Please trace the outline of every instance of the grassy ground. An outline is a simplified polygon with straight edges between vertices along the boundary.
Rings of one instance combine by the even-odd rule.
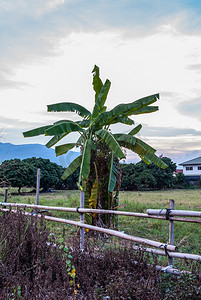
[[[147,208],[156,208],[160,209],[169,207],[169,199],[175,199],[175,209],[194,210],[201,210],[201,189],[196,189],[194,190],[175,190],[165,191],[143,192],[120,192],[120,210],[139,212],[146,213]],[[119,219],[119,230],[129,234],[150,239],[164,243],[168,243],[168,238],[169,222],[166,221],[120,216]],[[179,251],[182,252],[197,254],[201,254],[201,228],[200,224],[175,222],[175,245],[179,246]],[[40,194],[39,204],[42,205],[60,206],[67,207],[75,207],[79,206],[79,191],[58,191],[53,193]],[[13,195],[14,190],[9,190],[8,195],[8,202],[26,203],[35,204],[36,200],[35,194]],[[79,230],[72,226],[61,225],[50,221],[48,225],[52,233],[56,234],[60,234],[64,227],[68,236],[74,235]],[[56,212],[52,211],[50,215],[68,219],[79,220],[79,215],[74,213]],[[4,191],[3,188],[0,192],[0,202],[4,201]],[[181,260],[175,260],[175,266],[182,267]],[[167,264],[167,259],[162,257],[161,259],[163,264]]]
[[[148,208],[153,208],[160,209],[169,207],[169,199],[175,199],[175,209],[180,210],[196,210],[201,211],[201,192],[200,188],[195,190],[174,190],[168,191],[146,192],[121,192],[120,197],[120,204],[126,204],[126,208],[120,208],[123,210],[141,212],[145,213]],[[119,229],[127,233],[157,241],[164,243],[168,243],[169,237],[169,222],[160,220],[137,218],[128,218],[120,216],[119,219]],[[175,222],[175,243],[178,247],[180,252],[197,254],[201,254],[201,228],[200,224],[179,222]],[[182,260],[175,260],[174,265],[181,268],[183,264]],[[167,258],[160,257],[159,260],[166,264],[167,262]]]

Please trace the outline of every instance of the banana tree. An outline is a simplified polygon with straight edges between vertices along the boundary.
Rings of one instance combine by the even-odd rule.
[[[25,138],[43,134],[52,137],[46,145],[49,148],[53,146],[66,136],[73,132],[78,132],[79,136],[78,140],[72,143],[66,143],[55,147],[56,156],[65,154],[74,147],[80,147],[80,154],[66,169],[61,179],[65,179],[71,174],[80,166],[80,172],[78,186],[85,190],[85,207],[108,209],[116,209],[118,206],[118,198],[121,181],[121,175],[120,160],[125,158],[125,153],[124,149],[129,149],[138,154],[142,160],[149,164],[153,163],[162,168],[166,168],[166,164],[155,154],[156,150],[135,136],[141,129],[143,125],[133,126],[134,122],[130,116],[154,112],[158,110],[158,106],[151,105],[159,99],[159,94],[150,95],[127,104],[119,104],[112,109],[107,111],[105,104],[111,83],[108,79],[103,83],[99,75],[99,68],[95,65],[93,71],[93,88],[95,92],[95,103],[92,112],[77,103],[67,102],[58,103],[46,106],[49,112],[75,112],[84,119],[80,121],[65,120],[59,120],[53,124],[37,128],[23,133]],[[115,226],[114,217],[89,214],[85,216],[88,223],[104,226]],[[113,134],[111,130],[110,125],[119,123],[126,124],[132,126],[132,129],[126,134],[119,133]]]

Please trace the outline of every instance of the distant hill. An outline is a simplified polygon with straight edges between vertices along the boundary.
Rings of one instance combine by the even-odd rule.
[[[16,158],[23,160],[22,159],[34,157],[38,158],[40,157],[45,159],[49,159],[50,161],[59,164],[57,165],[62,165],[63,167],[67,167],[79,154],[78,152],[70,151],[65,155],[64,155],[57,157],[56,156],[54,149],[49,149],[45,146],[40,144],[28,144],[16,145],[9,143],[0,143],[0,162],[4,160],[8,160]]]

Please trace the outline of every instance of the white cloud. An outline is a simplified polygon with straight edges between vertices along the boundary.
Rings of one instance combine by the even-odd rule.
[[[169,1],[162,5],[157,1],[116,1],[115,6],[112,1],[53,0],[45,1],[6,0],[0,2],[0,14],[2,27],[1,36],[0,64],[1,68],[0,81],[1,113],[4,117],[0,122],[8,134],[4,134],[4,139],[24,143],[20,132],[26,129],[53,122],[58,119],[62,118],[62,114],[46,114],[46,105],[53,102],[70,101],[79,103],[92,110],[94,98],[92,87],[92,69],[95,63],[99,66],[103,80],[107,78],[111,80],[112,84],[107,103],[109,109],[120,103],[127,103],[147,95],[160,92],[161,98],[158,102],[159,112],[149,115],[139,115],[133,119],[138,123],[148,124],[149,128],[142,132],[142,136],[160,151],[168,151],[173,155],[181,150],[188,151],[199,148],[199,137],[201,121],[199,109],[200,105],[201,59],[201,40],[199,23],[200,17],[199,9],[190,8],[178,1]],[[64,114],[64,118],[70,118],[69,114]],[[188,136],[188,143],[185,139],[184,135]],[[148,140],[149,135],[153,138]]]

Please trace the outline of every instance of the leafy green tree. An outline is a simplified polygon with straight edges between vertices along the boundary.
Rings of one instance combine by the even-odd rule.
[[[40,187],[45,191],[52,187],[59,189],[63,187],[65,187],[64,183],[61,179],[64,170],[62,166],[57,165],[56,163],[52,163],[49,159],[47,159],[32,157],[33,158],[28,158],[23,160],[23,162],[29,165],[34,168],[34,178],[36,183],[36,179],[37,169],[40,168]]]
[[[186,183],[186,179],[184,174],[180,172],[178,173],[177,173],[174,179],[174,188],[184,188]],[[201,181],[200,182],[201,184]]]
[[[95,103],[92,112],[80,105],[72,102],[67,102],[48,105],[48,111],[53,112],[75,112],[84,119],[80,121],[61,120],[53,124],[37,128],[23,133],[25,137],[30,137],[42,134],[52,137],[46,146],[50,147],[72,132],[78,132],[80,135],[79,139],[74,143],[63,144],[55,147],[56,155],[61,155],[66,153],[74,147],[80,147],[81,153],[68,167],[62,176],[64,180],[80,166],[79,185],[85,192],[85,205],[93,208],[114,209],[118,204],[118,196],[121,180],[121,169],[118,161],[126,157],[121,147],[132,150],[136,153],[148,164],[152,162],[162,168],[166,168],[166,164],[155,155],[156,150],[135,136],[143,127],[139,125],[128,132],[128,134],[112,134],[110,126],[113,124],[121,123],[133,126],[134,122],[129,116],[154,112],[158,110],[158,106],[151,106],[159,99],[159,94],[148,96],[127,104],[121,104],[116,106],[108,112],[105,104],[111,83],[108,79],[103,83],[99,76],[99,69],[96,65],[93,70],[93,88],[95,92]],[[87,222],[102,225],[104,224],[111,225],[111,219],[107,216],[88,216]]]
[[[166,189],[173,188],[174,184],[174,179],[173,174],[176,170],[176,165],[170,158],[164,157],[162,158],[163,162],[167,165],[167,167],[164,171],[160,168],[159,168],[153,164],[152,164],[149,166],[156,179],[157,183],[156,187],[158,188],[156,189]]]
[[[136,188],[135,184],[136,170],[136,165],[132,163],[128,164],[124,164],[126,163],[122,164],[121,165],[122,174],[121,189],[124,190],[135,190]]]
[[[123,176],[122,181],[122,186],[121,184],[122,189],[134,190],[155,189],[162,189],[173,188],[174,184],[175,184],[175,180],[173,175],[176,169],[176,164],[172,162],[170,158],[164,157],[163,156],[162,161],[167,164],[167,169],[162,169],[157,166],[153,164],[147,165],[145,162],[141,161],[135,165],[133,164],[127,164],[129,165],[124,164],[122,167]]]
[[[138,175],[140,176],[136,176],[134,182],[134,186],[136,186],[138,190],[146,190],[152,188],[150,189],[155,189],[157,185],[157,181],[155,177],[149,169],[145,169]]]
[[[35,182],[34,183],[34,178],[35,172],[34,167],[25,162],[24,162],[19,159],[10,159],[12,160],[7,160],[2,163],[2,167],[0,171],[0,176],[2,179],[2,185],[5,186],[11,185],[13,187],[18,187],[18,191],[20,194],[22,186],[23,187],[33,187]],[[35,180],[36,182],[36,178],[35,176]]]
[[[76,189],[79,176],[78,170],[71,174],[66,180],[62,180],[61,177],[65,169],[63,167],[51,162],[49,159],[37,158],[33,157],[22,160],[19,159],[7,160],[2,163],[0,167],[0,186],[8,186],[17,187],[20,194],[20,192],[22,187],[36,187],[37,169],[40,168],[40,188],[45,192],[49,190],[49,188],[64,189]]]

